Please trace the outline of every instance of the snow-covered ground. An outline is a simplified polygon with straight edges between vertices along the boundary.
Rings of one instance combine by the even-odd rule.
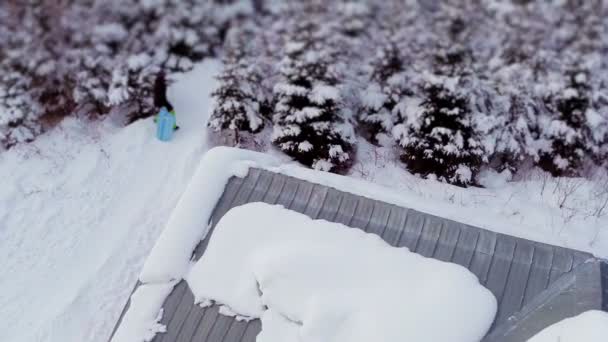
[[[493,321],[497,306],[496,300],[490,291],[480,285],[475,275],[462,266],[420,256],[404,248],[391,247],[377,235],[322,220],[313,220],[306,216],[283,208],[262,203],[253,203],[231,209],[218,223],[204,255],[192,268],[186,279],[198,303],[215,302],[228,307],[226,311],[252,318],[262,318],[262,331],[257,338],[258,342],[311,341],[353,342],[360,341],[437,341],[472,342],[481,340]]]
[[[532,338],[527,342],[605,342],[608,337],[608,313],[594,310],[585,312],[577,316],[566,319],[551,326],[545,329]]]
[[[508,183],[509,175],[492,172],[481,173],[481,182],[486,188],[462,188],[431,180],[423,179],[404,171],[404,165],[396,160],[395,152],[390,148],[376,147],[361,139],[358,143],[358,159],[349,176],[362,179],[391,188],[390,193],[400,194],[402,205],[480,227],[533,240],[590,252],[599,257],[608,258],[608,175],[600,174],[591,181],[580,178],[554,178],[546,173],[531,170],[525,178]]]
[[[181,128],[169,144],[156,141],[152,119],[139,121],[125,128],[112,124],[110,119],[95,124],[68,118],[58,127],[31,144],[19,146],[0,155],[0,297],[0,341],[21,342],[39,341],[52,342],[106,342],[147,256],[189,180],[206,147],[204,123],[210,107],[209,94],[216,84],[214,77],[220,67],[216,61],[207,61],[185,75],[169,91],[169,97],[174,102]]]
[[[216,61],[206,61],[181,78],[170,90],[170,97],[176,108],[180,129],[171,143],[162,143],[156,140],[151,119],[140,121],[123,128],[109,120],[91,123],[78,119],[67,119],[58,127],[31,144],[18,146],[0,155],[0,269],[0,341],[23,342],[37,341],[54,342],[105,342],[151,250],[190,181],[196,187],[218,171],[206,169],[195,170],[208,146],[204,126],[211,104],[208,95],[217,82],[213,78],[220,67]],[[267,168],[397,204],[502,232],[550,243],[593,252],[597,256],[608,257],[608,208],[602,209],[608,199],[608,183],[560,179],[538,175],[522,182],[506,183],[501,175],[486,175],[486,189],[463,189],[415,177],[405,172],[389,149],[374,148],[360,141],[357,163],[348,178],[315,172],[290,165],[277,166],[275,158],[262,164]],[[152,281],[169,282],[184,275],[183,268],[170,270],[171,262],[153,272],[144,270],[142,277]],[[160,242],[148,263],[155,266],[166,250]],[[188,263],[189,245],[178,255],[171,255],[180,262]],[[221,180],[247,169],[225,169]],[[162,242],[180,238],[168,229]],[[180,223],[179,215],[174,215],[174,225]],[[231,167],[230,159],[219,166]],[[190,238],[184,238],[190,245],[197,243]],[[197,231],[195,237],[201,237],[205,232]],[[375,185],[357,179],[370,180]]]

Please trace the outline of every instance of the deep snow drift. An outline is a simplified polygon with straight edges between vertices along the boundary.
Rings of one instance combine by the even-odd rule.
[[[156,141],[153,119],[142,120],[123,128],[107,119],[101,122],[86,122],[68,118],[57,128],[30,144],[18,146],[0,155],[0,269],[0,341],[21,342],[41,341],[50,342],[106,342],[135,283],[144,261],[186,186],[206,147],[204,124],[210,109],[209,94],[216,84],[214,76],[221,67],[216,61],[206,61],[181,78],[169,91],[169,97],[176,107],[178,124],[182,127],[169,144]]]
[[[532,338],[527,342],[605,342],[608,337],[608,313],[601,311],[587,311],[575,317],[569,318],[555,324],[545,329]]]
[[[271,342],[297,341],[292,336],[298,336],[298,341],[439,341],[472,342],[481,340],[492,323],[496,309],[496,301],[492,294],[478,282],[477,278],[464,267],[420,256],[404,248],[396,248],[389,245],[376,235],[322,220],[313,220],[306,216],[283,208],[262,203],[252,203],[232,209],[218,223],[204,255],[194,266],[186,278],[197,302],[213,301],[228,306],[229,310],[243,316],[263,319],[262,334],[256,341]]]

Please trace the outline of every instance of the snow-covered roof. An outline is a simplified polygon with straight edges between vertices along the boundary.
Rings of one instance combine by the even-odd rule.
[[[211,216],[211,232],[195,249],[195,260],[204,253],[215,224],[231,208],[252,202],[278,204],[316,219],[324,219],[377,234],[391,245],[406,247],[421,255],[459,264],[467,268],[478,277],[480,282],[492,292],[498,301],[498,312],[493,326],[485,341],[524,341],[550,324],[590,309],[608,309],[608,268],[589,254],[493,232],[346,192],[263,169],[251,168],[245,178],[231,177]],[[193,295],[186,283],[182,280],[166,299],[161,323],[167,326],[166,333],[158,334],[153,341],[160,342],[219,341],[229,342],[254,341],[260,330],[259,321],[244,322],[219,314],[217,306],[202,308],[195,304]],[[563,296],[562,291],[568,291],[568,296]]]

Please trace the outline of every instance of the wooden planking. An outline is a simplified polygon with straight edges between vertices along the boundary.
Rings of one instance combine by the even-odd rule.
[[[274,174],[272,181],[270,185],[266,194],[262,200],[267,203],[273,204],[277,203],[278,199],[281,194],[286,181],[286,176],[279,174]]]
[[[253,192],[262,173],[259,169],[251,169],[248,175],[244,179],[243,183],[233,202],[230,207],[235,207],[247,203],[249,198]]]
[[[433,255],[434,258],[444,261],[448,262],[452,260],[457,245],[461,230],[460,229],[460,225],[453,221],[445,220],[438,240],[438,244]]]
[[[178,341],[177,338],[190,313],[194,306],[194,297],[192,293],[189,288],[187,288],[184,295],[181,300],[175,312],[171,317],[169,324],[167,326],[167,331],[162,340],[164,342],[169,342]]]
[[[242,339],[243,335],[244,335],[248,325],[248,322],[244,321],[237,321],[235,320],[226,334],[223,341],[226,342],[240,342]]]
[[[495,318],[494,324],[499,324],[498,317],[500,317],[503,307],[503,296],[506,283],[511,269],[516,243],[512,240],[498,234],[496,242],[495,251],[491,259],[490,267],[487,272],[487,276],[485,280],[482,284],[491,291],[497,300],[498,303],[497,314]]]
[[[560,252],[555,258],[552,247],[498,234],[408,209],[342,192],[335,189],[313,184],[283,175],[253,169],[245,179],[232,177],[214,212],[214,224],[232,207],[254,201],[261,201],[280,204],[310,216],[354,226],[379,235],[391,245],[408,247],[423,255],[460,264],[468,268],[480,278],[501,301],[497,321],[505,319],[562,274],[588,258],[588,254],[557,248]],[[167,324],[170,331],[156,336],[154,342],[185,342],[214,341],[223,342],[254,342],[260,330],[260,321],[238,322],[232,318],[218,315],[218,307],[201,308],[194,304],[192,294],[185,283],[181,282],[170,295],[164,305],[165,314],[162,321]]]
[[[369,233],[373,233],[381,236],[388,222],[391,211],[391,206],[385,203],[377,201],[374,201],[374,208],[372,214],[368,223],[364,230]]]
[[[552,283],[558,278],[565,273],[569,272],[572,268],[573,260],[572,254],[566,249],[555,249],[553,260],[553,265],[551,270],[549,283]]]
[[[414,250],[417,253],[426,257],[432,257],[435,252],[442,229],[443,221],[435,217],[428,217],[425,221],[424,225],[421,232],[420,237],[416,246]]]
[[[204,309],[199,307],[199,306],[192,303],[192,307],[189,314],[186,319],[184,324],[183,324],[177,337],[174,341],[191,341],[195,333],[198,326],[204,315],[205,311]]]
[[[537,295],[548,287],[550,279],[550,273],[552,268],[553,262],[554,248],[550,246],[536,244],[534,247],[534,254],[528,282],[524,296],[523,305],[527,304]]]
[[[605,261],[600,264],[601,282],[603,299],[602,300],[602,310],[608,312],[608,261],[605,260]]]
[[[477,245],[479,241],[480,237],[479,231],[472,229],[468,229],[468,226],[463,226],[457,243],[456,248],[452,257],[452,262],[458,264],[467,268],[470,268]]]
[[[408,216],[404,226],[399,240],[397,244],[398,247],[407,247],[411,250],[414,250],[417,243],[419,239],[426,217],[427,216],[419,212],[412,210],[408,212]]]
[[[353,220],[354,214],[357,209],[360,199],[359,197],[349,194],[345,193],[342,198],[340,206],[339,211],[335,217],[334,222],[341,223],[347,225]]]
[[[527,286],[534,256],[535,249],[534,244],[524,241],[519,241],[516,246],[510,271],[507,279],[501,302],[501,307],[496,320],[500,322],[506,319],[513,314],[521,309]]]
[[[191,341],[194,342],[200,342],[207,341],[207,338],[210,334],[214,327],[219,315],[217,307],[209,307],[204,309],[205,313],[202,318]],[[168,342],[190,342],[188,341],[165,341]]]
[[[326,186],[315,185],[312,190],[307,204],[305,209],[303,213],[311,218],[316,219],[325,203],[325,199],[326,199],[329,188],[325,187]]]
[[[163,307],[163,316],[160,323],[166,326],[168,326],[170,322],[178,308],[185,294],[188,289],[188,287],[185,281],[182,281],[176,285],[173,290],[165,300]],[[166,333],[162,333],[157,335],[153,340],[155,342],[163,342]]]
[[[243,342],[255,342],[257,336],[261,330],[261,323],[259,320],[249,321],[247,327],[243,336],[241,340]],[[196,341],[191,341],[194,342],[198,342]]]
[[[212,329],[205,342],[222,342],[227,333],[231,326],[236,320],[232,317],[219,314]]]
[[[340,192],[331,188],[329,188],[323,205],[317,219],[321,219],[331,221],[335,218],[337,214],[340,209],[342,200],[345,196]]]
[[[353,216],[350,221],[347,225],[354,228],[365,229],[370,219],[373,212],[374,205],[373,201],[367,199],[361,198],[358,203],[357,208]]]
[[[304,213],[304,211],[308,204],[310,196],[315,185],[311,183],[299,181],[298,188],[293,200],[288,207],[290,209],[296,211],[300,213]]]
[[[212,220],[214,224],[231,208],[234,201],[244,182],[244,179],[237,177],[232,177],[228,183],[223,194],[220,199],[215,209],[212,217],[215,221]]]
[[[469,270],[477,276],[481,284],[486,284],[487,276],[489,270],[496,245],[497,235],[491,232],[480,231],[475,250],[473,254]]]
[[[272,173],[262,172],[258,178],[257,183],[252,192],[247,202],[257,202],[262,201],[266,194],[270,190],[270,186],[274,177]]]
[[[277,199],[276,204],[279,204],[285,207],[289,207],[293,201],[298,189],[300,182],[294,178],[290,177],[286,177],[285,183],[283,186],[281,193]]]
[[[388,220],[386,228],[381,236],[388,243],[393,246],[397,246],[400,237],[403,231],[403,227],[405,224],[407,219],[408,209],[400,208],[402,207],[393,206]]]

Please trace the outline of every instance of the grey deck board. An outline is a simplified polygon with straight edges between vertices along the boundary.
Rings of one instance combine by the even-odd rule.
[[[561,249],[555,249],[553,259],[553,266],[550,275],[550,283],[552,283],[558,278],[565,273],[569,272],[571,270],[573,262],[572,254],[565,250]]]
[[[334,222],[341,223],[347,225],[350,223],[353,218],[354,214],[357,209],[359,201],[358,197],[347,194],[343,194],[340,206],[339,211],[335,217]]]
[[[249,176],[245,178],[239,192],[232,203],[231,207],[235,207],[247,203],[249,198],[255,189],[259,179],[261,173],[258,169],[254,169],[250,171]]]
[[[458,264],[467,268],[470,268],[475,250],[479,241],[480,236],[479,231],[471,229],[467,229],[465,225],[462,229],[452,258],[452,262]]]
[[[196,307],[194,304],[194,297],[192,293],[189,289],[186,289],[184,296],[182,298],[176,311],[171,318],[170,322],[167,326],[167,331],[163,337],[162,341],[178,341],[177,338],[191,310],[196,309]]]
[[[402,207],[355,195],[328,187],[304,181],[288,176],[252,168],[244,179],[234,177],[228,183],[214,210],[211,221],[211,233],[197,246],[195,257],[199,258],[203,254],[216,223],[232,208],[246,203],[260,201],[283,206],[312,217],[345,224],[380,236],[390,245],[407,248],[421,255],[455,263],[466,267],[478,277],[481,284],[487,286],[500,303],[494,327],[506,321],[562,276],[568,273],[589,258],[588,254],[503,235]],[[219,314],[217,306],[202,308],[194,303],[194,298],[186,283],[182,280],[164,302],[164,313],[161,323],[167,325],[167,332],[158,334],[152,342],[254,342],[261,328],[259,321],[243,322]],[[608,284],[608,266],[603,277]],[[606,289],[605,302],[608,303],[608,289]]]
[[[190,341],[194,335],[198,326],[204,315],[205,311],[201,308],[197,306],[193,306],[190,312],[181,328],[181,330],[176,340],[179,341]]]
[[[299,186],[299,182],[295,179],[290,177],[286,177],[286,179],[281,191],[281,192],[275,204],[279,204],[285,207],[289,207],[294,199],[294,198]]]
[[[426,257],[432,257],[437,247],[438,241],[442,231],[443,221],[437,218],[427,218],[421,232],[420,238],[414,251]]]
[[[272,181],[262,201],[268,203],[273,204],[277,203],[278,199],[281,194],[286,181],[286,177],[282,175],[277,175],[271,179]]]
[[[528,303],[537,295],[542,291],[546,289],[549,283],[553,260],[554,249],[552,247],[543,245],[534,245],[534,253],[527,286],[525,292],[523,303],[524,305]]]
[[[493,255],[492,260],[485,283],[485,285],[495,296],[499,304],[497,315],[497,319],[503,310],[503,296],[507,280],[512,268],[513,258],[516,246],[516,242],[504,236],[497,236],[495,251]]]
[[[317,217],[318,219],[329,220],[327,221],[333,220],[336,216],[340,208],[342,200],[344,196],[339,192],[333,189],[328,189],[326,197],[324,201],[324,205],[321,208],[320,212]]]
[[[602,310],[603,310],[608,312],[608,262],[600,264],[601,280],[601,284],[603,291],[602,306]]]
[[[406,247],[410,249],[410,250],[414,250],[420,237],[421,232],[423,227],[426,216],[421,213],[414,211],[409,211],[407,219],[404,226],[399,240],[397,244],[398,247]]]
[[[254,342],[257,336],[261,330],[261,324],[259,320],[255,320],[250,322],[249,322],[246,329],[244,334],[241,340],[243,342]]]
[[[210,334],[208,336],[206,340],[208,342],[222,342],[228,331],[235,320],[234,318],[222,315],[218,315],[217,319]]]
[[[254,189],[247,202],[255,202],[262,201],[265,196],[270,189],[270,186],[273,179],[272,174],[266,173],[261,173],[261,174]]]
[[[480,231],[475,251],[474,252],[469,269],[478,277],[480,283],[485,284],[487,279],[488,272],[492,261],[496,245],[496,234],[490,232]]]
[[[460,225],[449,222],[444,222],[433,257],[440,260],[448,262],[452,260],[457,245],[461,230]]]
[[[240,178],[235,178],[234,180],[228,183],[224,192],[219,200],[214,212],[214,217],[218,219],[222,217],[231,207],[240,189],[244,182],[244,180]]]
[[[363,229],[367,226],[371,218],[373,212],[374,206],[374,202],[367,200],[359,200],[357,208],[353,216],[348,225],[352,227]]]
[[[224,338],[224,342],[240,342],[247,328],[248,323],[244,321],[234,321]]]
[[[312,218],[318,218],[320,212],[325,203],[325,202],[329,188],[319,185],[315,185],[312,190],[307,204],[306,208],[303,213],[308,216]]]
[[[523,304],[526,288],[528,287],[530,271],[534,255],[535,248],[533,244],[521,241],[516,245],[510,271],[507,279],[505,283],[505,287],[502,300],[501,310],[498,314],[496,321],[502,321],[515,312],[520,310]]]
[[[317,185],[310,183],[301,183],[301,181],[298,185],[297,191],[292,202],[288,207],[290,209],[298,212],[303,213],[309,202],[310,197],[313,189]]]
[[[205,309],[204,315],[198,326],[194,335],[191,341],[194,342],[199,342],[206,341],[208,337],[215,325],[215,323],[219,315],[217,307],[211,307]]]
[[[373,233],[377,235],[381,236],[386,227],[391,211],[391,206],[385,203],[374,201],[374,208],[372,214],[368,223],[364,230],[369,233]]]
[[[388,220],[386,229],[384,231],[381,236],[386,242],[395,247],[397,244],[407,218],[408,209],[401,208],[396,206],[393,206]]]

